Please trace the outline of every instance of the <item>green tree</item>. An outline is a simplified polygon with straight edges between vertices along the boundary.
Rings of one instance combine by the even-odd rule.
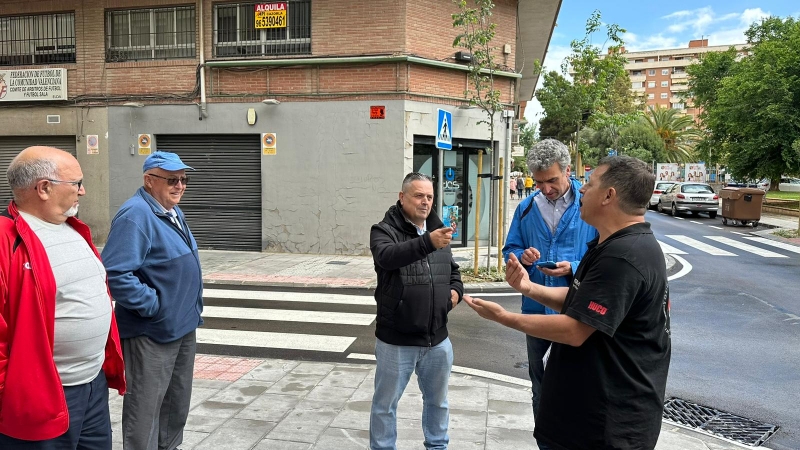
[[[765,177],[776,180],[783,174],[800,172],[800,153],[797,149],[800,138],[800,28],[800,22],[790,17],[785,19],[771,17],[751,26],[745,34],[749,45],[748,53],[738,59],[733,49],[720,56],[707,56],[698,64],[689,67],[690,83],[690,94],[694,96],[695,105],[704,109],[700,116],[705,127],[705,137],[700,147],[704,153],[720,155],[720,160],[734,177],[755,179]]]
[[[580,143],[581,129],[587,125],[593,125],[599,118],[598,114],[605,116],[603,127],[612,122],[618,127],[626,120],[615,116],[631,114],[635,109],[630,91],[630,80],[625,67],[626,60],[623,54],[624,42],[620,36],[626,31],[615,24],[605,25],[605,40],[602,45],[595,45],[592,40],[594,35],[600,31],[603,26],[600,12],[595,10],[586,23],[585,34],[582,39],[572,41],[570,45],[572,52],[562,63],[562,77],[566,82],[560,80],[555,72],[545,74],[543,86],[536,94],[545,111],[542,125],[548,125],[547,132],[554,132],[555,137],[564,140],[564,134],[574,127],[574,142]],[[578,143],[575,163],[578,174],[582,174],[582,146]],[[568,72],[572,78],[572,83],[565,78]],[[546,136],[542,131],[546,128],[542,126],[539,136]]]
[[[690,116],[681,114],[677,109],[666,108],[656,105],[656,107],[649,106],[645,115],[647,122],[664,144],[665,160],[671,162],[689,162],[695,159],[693,151],[694,147],[703,134],[695,127],[694,119]]]
[[[627,125],[620,130],[619,145],[621,154],[636,157],[648,163],[662,161],[666,160],[665,146],[663,141],[650,124],[644,117],[639,117],[637,120]]]

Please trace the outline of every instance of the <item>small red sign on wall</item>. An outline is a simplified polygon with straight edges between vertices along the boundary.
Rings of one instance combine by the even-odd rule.
[[[370,119],[385,119],[385,106],[370,106]]]

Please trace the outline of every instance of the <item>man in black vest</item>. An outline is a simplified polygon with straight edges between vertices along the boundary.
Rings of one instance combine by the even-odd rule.
[[[397,405],[412,373],[416,372],[423,399],[423,418],[422,425],[426,449],[445,450],[448,444],[449,409],[447,400],[448,382],[453,360],[453,352],[446,327],[448,314],[462,298],[463,288],[457,264],[453,260],[449,246],[454,228],[446,227],[433,211],[433,185],[430,176],[418,173],[409,173],[404,179],[398,202],[389,208],[383,220],[371,228],[370,241],[378,282],[375,294],[377,304],[375,393],[373,397],[370,421],[370,450],[396,449],[397,436],[396,415]]]
[[[601,159],[588,183],[581,188],[580,211],[583,219],[598,230],[600,236],[589,244],[589,249],[581,261],[569,287],[546,287],[530,281],[526,270],[512,253],[509,258],[505,280],[516,290],[561,313],[553,315],[525,315],[509,313],[496,303],[464,297],[468,304],[482,316],[530,335],[554,341],[542,382],[542,396],[534,434],[540,449],[569,450],[617,449],[622,450],[647,450],[655,447],[660,431],[664,397],[671,352],[669,302],[669,293],[664,256],[644,216],[655,179],[647,164],[635,158],[620,156]]]

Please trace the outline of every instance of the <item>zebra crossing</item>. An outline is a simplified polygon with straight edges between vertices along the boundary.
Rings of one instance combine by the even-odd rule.
[[[700,254],[728,257],[750,254],[766,258],[790,258],[800,254],[800,247],[783,242],[756,236],[748,235],[744,233],[736,233],[736,239],[727,236],[715,235],[706,235],[693,238],[685,235],[669,234],[663,236],[667,239],[658,239],[663,253],[675,255]]]
[[[375,302],[372,296],[322,293],[206,288],[204,292],[204,305],[203,317],[206,325],[197,329],[197,345],[213,345],[216,350],[233,355],[251,354],[257,348],[265,357],[270,351],[325,352],[330,355],[346,358],[347,352],[357,351],[352,347],[359,337],[369,337],[373,335],[375,315]]]

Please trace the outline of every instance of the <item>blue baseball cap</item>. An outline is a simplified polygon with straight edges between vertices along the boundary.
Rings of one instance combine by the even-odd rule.
[[[156,151],[146,158],[143,167],[143,173],[154,168],[160,168],[167,171],[177,171],[186,169],[191,170],[196,170],[191,167],[183,163],[177,154],[169,152],[160,151]]]

